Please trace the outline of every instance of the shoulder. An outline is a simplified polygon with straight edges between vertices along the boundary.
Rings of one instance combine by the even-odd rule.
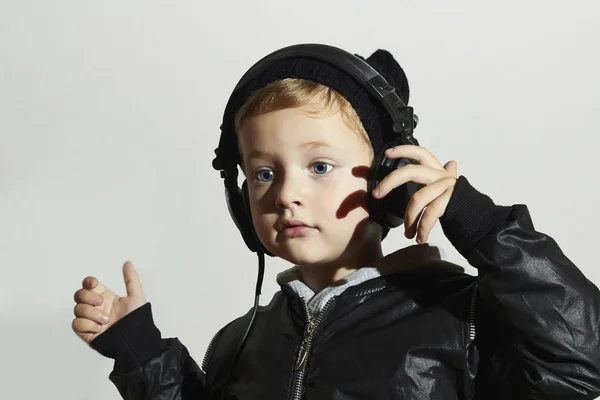
[[[434,291],[440,291],[439,296],[452,296],[472,292],[478,281],[478,277],[466,273],[463,267],[448,261],[442,260],[432,260],[407,270],[401,271],[397,273],[390,274],[384,277],[388,285],[402,289],[426,293]]]
[[[224,326],[218,331],[209,347],[206,357],[206,362],[210,363],[219,359],[231,359],[237,348],[244,336],[254,315],[253,327],[264,322],[263,320],[268,318],[271,314],[276,313],[287,312],[288,302],[287,296],[280,291],[277,291],[268,304],[257,308],[255,315],[253,306],[243,315],[233,320]]]

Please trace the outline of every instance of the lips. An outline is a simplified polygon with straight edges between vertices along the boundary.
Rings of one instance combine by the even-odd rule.
[[[298,227],[311,227],[302,221],[297,219],[292,219],[294,220],[284,220],[281,224],[280,232],[281,231],[289,228]]]
[[[292,220],[283,220],[279,225],[280,227],[279,232],[288,238],[292,238],[296,237],[303,236],[314,228],[300,220],[294,219]]]

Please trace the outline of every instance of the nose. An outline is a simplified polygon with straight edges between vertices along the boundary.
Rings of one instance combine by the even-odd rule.
[[[306,184],[302,178],[298,176],[294,176],[291,174],[287,174],[284,178],[280,180],[277,190],[276,197],[276,204],[279,209],[290,209],[300,207],[304,204],[304,198],[306,190]]]

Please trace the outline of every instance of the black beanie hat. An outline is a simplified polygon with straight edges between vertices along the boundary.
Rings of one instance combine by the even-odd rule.
[[[375,154],[379,154],[392,142],[394,135],[391,125],[391,118],[385,114],[385,110],[381,103],[350,75],[328,62],[308,57],[294,57],[282,60],[264,70],[243,86],[239,88],[226,109],[223,120],[223,131],[229,134],[225,141],[226,154],[219,154],[214,167],[219,170],[226,165],[241,165],[241,161],[234,126],[236,114],[252,93],[263,88],[272,82],[286,78],[297,78],[313,81],[329,87],[337,91],[347,99],[356,111],[368,135]],[[379,49],[366,59],[358,55],[354,55],[365,61],[381,75],[385,78],[388,83],[395,87],[397,93],[404,103],[408,105],[409,97],[409,88],[408,81],[403,69],[388,51]]]

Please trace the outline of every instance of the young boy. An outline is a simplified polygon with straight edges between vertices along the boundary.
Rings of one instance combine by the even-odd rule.
[[[116,360],[110,378],[125,399],[378,399],[496,399],[544,398],[590,399],[600,395],[599,311],[600,293],[548,235],[535,231],[526,205],[496,206],[491,199],[473,188],[463,176],[457,177],[455,161],[443,165],[423,147],[406,145],[385,150],[389,158],[409,158],[419,162],[393,171],[372,195],[380,199],[409,180],[424,185],[409,201],[404,222],[406,235],[419,243],[383,257],[380,241],[386,232],[370,218],[366,178],[375,155],[383,150],[377,108],[363,102],[369,97],[340,72],[320,61],[299,59],[281,63],[261,75],[262,82],[235,112],[235,131],[239,140],[239,161],[247,179],[247,198],[256,235],[265,249],[295,265],[277,276],[281,289],[266,307],[260,308],[235,364],[234,359],[252,312],[231,322],[216,334],[200,367],[176,338],[163,339],[155,325],[139,279],[130,261],[123,266],[127,297],[120,297],[89,276],[77,292],[73,330],[96,351]],[[461,267],[440,259],[438,249],[425,243],[438,218],[448,239],[478,272],[478,278],[465,274]],[[391,82],[407,103],[408,87],[403,71],[388,52],[378,51],[366,60]]]

